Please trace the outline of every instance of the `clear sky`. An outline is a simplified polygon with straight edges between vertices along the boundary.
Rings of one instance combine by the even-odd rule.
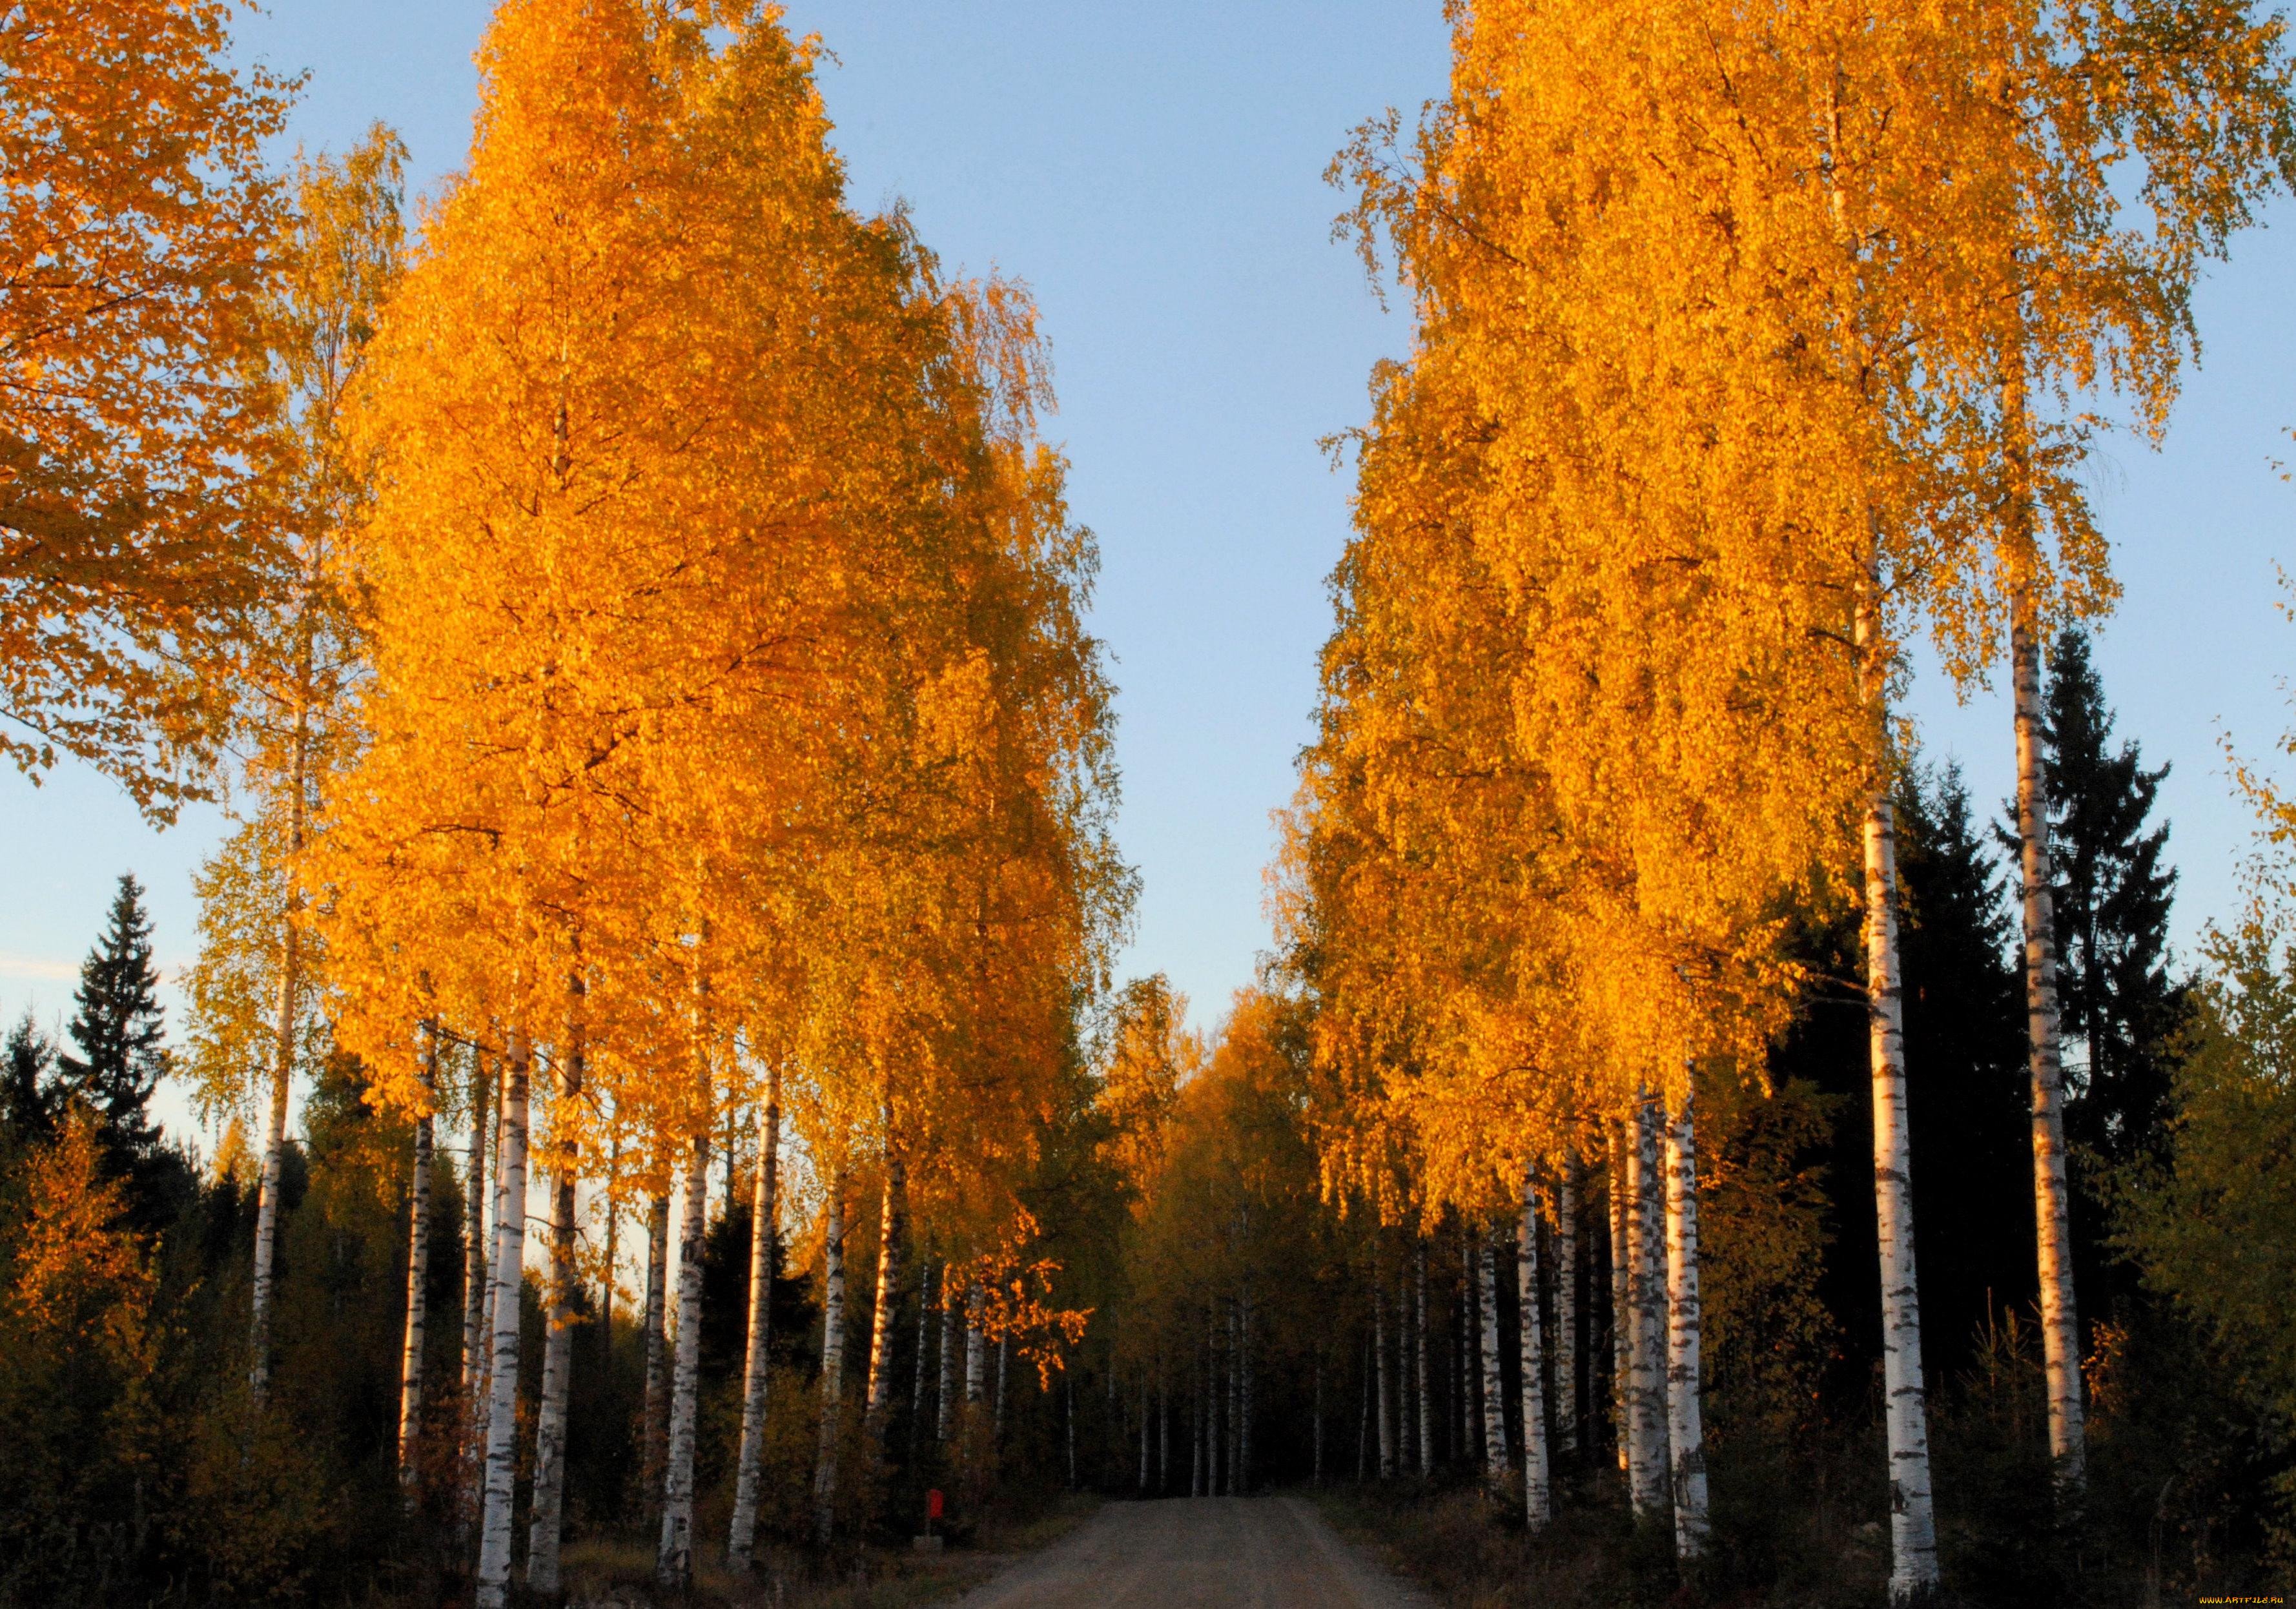
[[[1314,654],[1329,622],[1324,582],[1345,538],[1348,483],[1325,463],[1317,439],[1362,422],[1372,361],[1401,352],[1408,330],[1379,311],[1351,252],[1328,237],[1341,197],[1320,176],[1352,124],[1393,103],[1408,109],[1442,90],[1447,43],[1438,0],[1250,0],[1138,7],[1073,0],[799,0],[789,19],[834,53],[821,78],[857,206],[908,202],[924,238],[955,270],[1000,269],[1034,286],[1054,347],[1062,409],[1050,427],[1073,459],[1072,511],[1099,534],[1104,562],[1095,619],[1121,689],[1122,844],[1145,884],[1129,971],[1165,970],[1210,1022],[1267,944],[1260,883],[1314,697]],[[2163,453],[2122,439],[2102,455],[2093,489],[2128,594],[2098,653],[2124,732],[2177,768],[2162,792],[2184,879],[2179,935],[2230,906],[2249,824],[2223,776],[2220,733],[2259,752],[2288,722],[2278,680],[2296,633],[2278,614],[2275,567],[2296,548],[2296,491],[2276,471],[2296,419],[2296,322],[2285,310],[2296,271],[2296,208],[2281,206],[2280,230],[2245,236],[2199,301],[2206,351]],[[217,834],[211,813],[155,836],[102,779],[61,771],[42,789],[0,778],[0,1008],[58,1021],[118,872],[132,866],[151,886],[163,965],[185,964],[194,943],[191,873]],[[293,132],[306,145],[340,149],[378,117],[406,137],[421,184],[462,163],[476,90],[471,58],[488,8],[467,0],[275,0],[270,14],[242,21],[242,53],[311,75]],[[1963,707],[1929,674],[1914,700],[1933,745],[1962,759],[1982,809],[2009,791],[2009,727],[1997,697]]]

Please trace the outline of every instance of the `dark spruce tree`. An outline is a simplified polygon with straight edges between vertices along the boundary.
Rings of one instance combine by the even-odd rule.
[[[2046,697],[2050,825],[2060,998],[2070,1089],[2066,1110],[2069,1137],[2109,1164],[2157,1153],[2164,1133],[2176,1043],[2188,1008],[2186,987],[2169,976],[2169,925],[2177,874],[2165,861],[2169,824],[2152,821],[2158,789],[2169,768],[2144,768],[2136,743],[2113,743],[2113,721],[2083,632],[2066,630],[2052,653]]]
[[[132,874],[122,874],[104,932],[83,965],[69,1033],[79,1052],[59,1056],[64,1088],[88,1104],[101,1120],[107,1151],[124,1171],[140,1171],[159,1150],[160,1133],[148,1105],[167,1065],[158,974],[152,959],[152,926],[142,905],[143,891]]]
[[[53,1045],[38,1029],[29,1007],[11,1030],[0,1055],[0,1127],[12,1145],[23,1145],[45,1138],[52,1128],[59,1095],[54,1074],[56,1057]]]
[[[2033,1301],[2037,1293],[2022,986],[2013,956],[2005,870],[1972,816],[1969,797],[1956,765],[1908,767],[1898,789],[1903,1002],[1912,1130],[1913,1175],[1925,1358],[1932,1378],[1942,1381],[1963,1369],[1986,1325]]]

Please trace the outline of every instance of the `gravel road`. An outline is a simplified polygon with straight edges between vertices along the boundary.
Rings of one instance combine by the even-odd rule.
[[[967,1609],[1177,1609],[1184,1605],[1250,1606],[1253,1609],[1430,1609],[1430,1599],[1389,1575],[1340,1538],[1308,1504],[1291,1497],[1110,1502],[1079,1530],[963,1597]]]

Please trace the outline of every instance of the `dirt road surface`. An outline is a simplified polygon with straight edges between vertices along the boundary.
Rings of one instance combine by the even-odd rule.
[[[1183,1605],[1250,1609],[1430,1609],[1430,1599],[1387,1574],[1336,1534],[1310,1505],[1291,1497],[1111,1502],[1072,1534],[964,1597],[965,1609],[1182,1609]]]

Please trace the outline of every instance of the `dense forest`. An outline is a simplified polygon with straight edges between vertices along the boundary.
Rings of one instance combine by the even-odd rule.
[[[0,748],[31,781],[62,762],[113,776],[155,824],[212,800],[230,828],[199,875],[199,958],[166,1004],[143,886],[123,874],[64,1022],[15,1022],[0,1070],[0,1604],[914,1603],[1098,1503],[1297,1491],[1455,1604],[2130,1605],[2281,1593],[2296,1567],[2296,807],[2259,761],[2230,766],[2258,823],[2245,901],[2171,948],[2177,878],[2160,785],[2091,652],[2119,592],[2086,489],[2102,431],[2160,435],[2195,348],[2194,284],[2296,171],[2296,98],[2283,21],[2244,2],[1454,4],[1448,97],[1365,123],[1332,163],[1344,234],[1413,316],[1410,354],[1375,372],[1313,725],[1267,882],[1274,935],[1252,986],[1195,1011],[1164,976],[1118,977],[1138,887],[1117,845],[1113,686],[1089,622],[1097,552],[1069,509],[1044,337],[1022,284],[950,275],[906,213],[852,206],[807,40],[747,0],[504,0],[487,32],[469,161],[411,219],[398,135],[269,165],[298,86],[232,63],[226,4],[127,0],[0,16]],[[1983,800],[1901,712],[1920,649],[1964,689],[2006,677],[2015,797]],[[208,1126],[202,1144],[158,1121],[169,1080]]]

